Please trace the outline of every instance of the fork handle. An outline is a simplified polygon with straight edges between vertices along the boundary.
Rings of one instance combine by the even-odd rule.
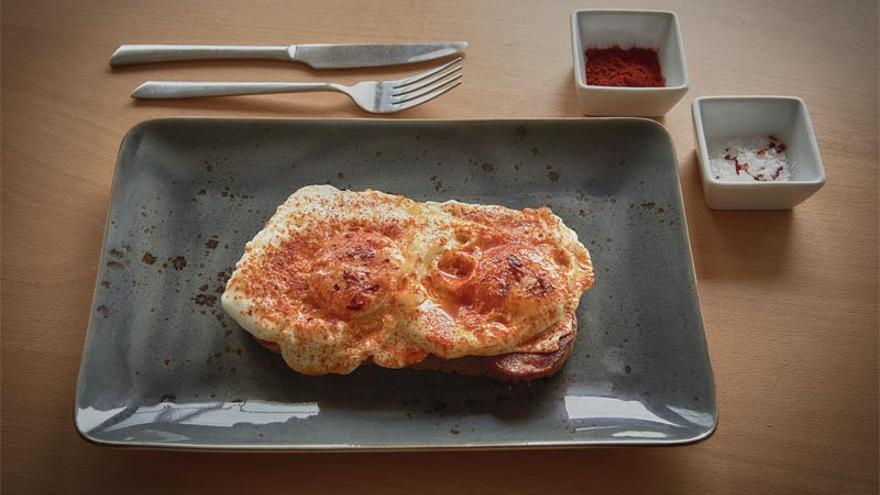
[[[251,59],[292,60],[289,51],[290,47],[285,45],[267,46],[206,45],[174,45],[152,44],[121,45],[110,58],[110,66],[120,66],[144,63],[185,60],[224,59]]]
[[[338,85],[331,83],[303,83],[281,82],[197,82],[175,81],[147,81],[136,88],[131,96],[137,99],[173,99],[203,97],[262,94],[285,93],[330,91],[342,92]]]

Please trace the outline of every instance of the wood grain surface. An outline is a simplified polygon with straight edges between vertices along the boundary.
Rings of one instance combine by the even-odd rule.
[[[876,1],[559,1],[359,1],[332,0],[216,1],[6,0],[2,2],[2,426],[2,488],[4,493],[155,493],[222,491],[384,493],[876,493],[878,488],[878,103],[878,5]],[[168,116],[365,117],[340,95],[289,95],[141,104],[128,99],[129,91],[146,79],[286,80],[357,79],[402,75],[413,68],[318,73],[292,64],[234,62],[165,64],[110,71],[108,58],[118,44],[155,42],[276,44],[288,42],[348,42],[462,39],[469,41],[463,85],[437,101],[393,118],[541,118],[578,116],[571,67],[569,13],[586,6],[672,9],[680,15],[691,82],[690,93],[662,120],[675,140],[709,346],[715,374],[721,426],[711,439],[693,446],[673,448],[395,454],[262,455],[152,452],[98,448],[79,439],[72,425],[73,398],[118,146],[124,133],[140,120]],[[726,94],[801,95],[811,113],[827,172],[827,186],[803,204],[788,212],[712,212],[705,206],[696,163],[690,106],[693,97]]]

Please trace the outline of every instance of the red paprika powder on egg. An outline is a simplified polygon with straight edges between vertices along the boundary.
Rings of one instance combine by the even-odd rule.
[[[657,51],[653,49],[635,47],[627,49],[623,49],[616,45],[610,48],[591,48],[586,51],[586,80],[588,85],[607,86],[650,87],[660,87],[665,86],[665,82],[660,65]]]

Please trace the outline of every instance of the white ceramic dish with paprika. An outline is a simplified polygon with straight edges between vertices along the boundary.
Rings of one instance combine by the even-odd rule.
[[[667,11],[632,10],[585,9],[573,11],[571,18],[572,49],[575,83],[580,109],[585,115],[604,116],[636,116],[651,117],[664,115],[688,92],[688,80],[682,38],[678,19],[675,13]],[[586,79],[586,50],[592,48],[610,48],[614,46],[626,49],[636,47],[656,50],[665,84],[660,87],[631,87],[590,85]]]

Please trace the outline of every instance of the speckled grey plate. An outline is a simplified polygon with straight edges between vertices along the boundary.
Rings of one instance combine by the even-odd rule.
[[[673,146],[666,131],[653,121],[638,119],[503,121],[277,120],[163,119],[137,125],[122,142],[76,399],[75,426],[86,439],[103,444],[169,448],[313,450],[475,448],[687,443],[706,438],[715,429],[716,413],[712,375],[703,331]],[[575,349],[564,369],[555,377],[519,385],[447,374],[363,367],[348,376],[301,377],[222,314],[217,298],[244,245],[283,200],[300,186],[324,182],[355,190],[372,189],[403,194],[417,200],[457,200],[521,208],[548,205],[576,231],[591,252],[597,271],[597,283],[583,298],[577,315],[580,331]]]

